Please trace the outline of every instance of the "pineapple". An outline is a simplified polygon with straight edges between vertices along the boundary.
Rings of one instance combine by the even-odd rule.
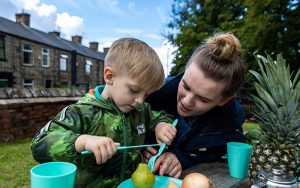
[[[260,69],[260,73],[250,70],[250,73],[256,77],[257,81],[254,85],[258,95],[256,96],[252,95],[256,108],[254,114],[261,128],[261,139],[254,145],[248,172],[250,180],[253,182],[257,172],[262,171],[270,172],[272,167],[280,167],[290,175],[295,176],[300,163],[299,159],[300,133],[300,107],[299,103],[300,91],[300,81],[299,83],[300,68],[294,75],[290,73],[290,69],[288,65],[286,66],[284,58],[280,55],[277,56],[277,60],[274,62],[270,56],[264,57],[258,54],[256,57]],[[292,81],[292,75],[294,78]]]

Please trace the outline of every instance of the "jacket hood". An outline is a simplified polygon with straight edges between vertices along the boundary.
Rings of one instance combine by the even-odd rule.
[[[114,103],[110,98],[106,99],[103,99],[100,94],[101,94],[105,86],[98,86],[94,89],[92,89],[88,92],[90,93],[86,93],[85,96],[80,99],[77,103],[78,104],[91,105],[96,107],[100,107],[105,109],[112,110],[116,108],[117,108]],[[97,93],[99,93],[97,98],[96,99]]]

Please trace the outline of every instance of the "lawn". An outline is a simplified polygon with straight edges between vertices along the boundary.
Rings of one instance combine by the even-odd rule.
[[[261,130],[260,129],[259,124],[250,122],[246,122],[248,123],[244,123],[243,126],[243,130],[245,131],[249,131],[255,129]]]
[[[30,170],[34,165],[38,164],[32,157],[30,147],[30,139],[27,139],[13,143],[5,144],[0,144],[0,182],[1,188],[11,188],[30,187]],[[244,131],[248,131],[252,129],[257,129],[259,128],[258,124],[254,123],[244,123],[243,126]]]
[[[32,157],[30,147],[30,139],[25,139],[25,140],[13,143],[5,144],[0,144],[0,187],[5,188],[11,188],[30,187],[30,170],[33,166],[37,164]]]

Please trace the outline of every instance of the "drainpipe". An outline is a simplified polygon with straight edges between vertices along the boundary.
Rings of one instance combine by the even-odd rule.
[[[76,50],[75,50],[71,52],[71,60],[72,58],[71,63],[71,73],[72,85],[75,86],[77,82],[77,67],[76,62],[77,64]]]

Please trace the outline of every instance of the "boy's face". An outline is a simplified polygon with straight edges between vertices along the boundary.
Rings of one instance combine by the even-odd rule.
[[[143,103],[147,95],[147,91],[143,87],[138,84],[138,79],[134,79],[123,73],[124,74],[117,75],[112,78],[113,79],[112,83],[108,85],[108,83],[105,88],[106,90],[107,88],[107,96],[103,98],[109,97],[112,99],[120,110],[125,113],[129,112],[135,108],[139,105]]]
[[[177,110],[179,114],[183,117],[187,117],[200,115],[208,111],[217,106],[221,106],[225,104],[231,99],[231,97],[223,98],[221,94],[225,86],[224,82],[219,82],[205,76],[205,74],[199,69],[195,63],[191,63],[187,68],[180,82],[178,87],[177,102]]]

